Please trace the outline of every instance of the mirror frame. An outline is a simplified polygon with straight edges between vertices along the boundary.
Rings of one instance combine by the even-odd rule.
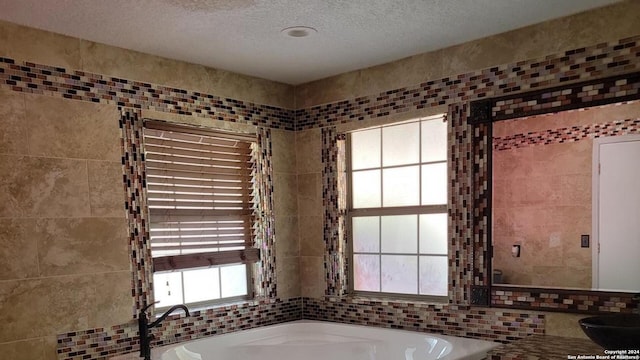
[[[484,258],[474,256],[473,273],[492,274],[493,245],[491,240],[492,162],[492,122],[583,108],[626,102],[640,99],[640,72],[631,73],[537,90],[520,92],[520,87],[504,90],[513,94],[470,102],[470,112],[467,121],[473,134],[473,155],[483,158],[485,166],[475,166],[472,172],[474,197],[475,201],[484,205],[481,216],[473,216],[473,230],[482,229],[486,234]],[[484,276],[485,282],[471,287],[471,305],[512,308],[543,311],[569,312],[591,314],[614,312],[631,313],[635,308],[634,293],[535,287],[492,285],[492,276]],[[561,78],[559,82],[570,82],[580,79],[577,74],[575,77]]]

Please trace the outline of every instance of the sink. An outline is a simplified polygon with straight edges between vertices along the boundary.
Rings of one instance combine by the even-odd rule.
[[[640,349],[640,314],[617,314],[613,315],[605,315],[586,318],[579,320],[580,327],[590,339],[607,350],[623,350]]]

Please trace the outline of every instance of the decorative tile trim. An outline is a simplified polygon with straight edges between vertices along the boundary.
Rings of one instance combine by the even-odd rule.
[[[145,161],[142,135],[143,127],[143,122],[140,116],[140,111],[133,109],[121,109],[121,117],[119,123],[122,135],[121,142],[125,210],[128,229],[129,249],[132,273],[133,319],[137,318],[139,310],[153,303],[152,265],[152,261],[149,237],[146,189]]]
[[[500,286],[493,286],[491,290],[491,298],[492,306],[525,309],[543,311],[550,311],[584,313],[588,313],[595,314],[605,312],[609,312],[632,313],[636,306],[632,293],[603,292],[597,291],[549,289]]]
[[[488,358],[492,360],[519,360],[523,359],[532,360],[568,359],[568,356],[589,355],[594,357],[597,355],[604,355],[604,350],[596,344],[590,340],[586,339],[539,335],[534,335],[507,345],[503,345],[495,349],[491,350],[488,354]]]
[[[293,298],[285,300],[274,299],[237,305],[231,305],[204,311],[197,311],[187,318],[176,316],[171,316],[164,321],[159,328],[152,329],[152,333],[157,338],[151,343],[153,347],[191,340],[209,336],[302,319],[302,298]],[[108,359],[113,356],[139,351],[137,323],[133,321],[126,324],[118,325],[108,328],[100,328],[74,332],[58,335],[58,360]]]
[[[323,190],[324,220],[323,227],[325,246],[324,261],[326,280],[325,295],[346,295],[348,291],[348,263],[347,256],[348,242],[346,220],[346,193],[345,134],[338,134],[335,127],[327,127],[322,129],[322,158],[323,168],[322,172]]]
[[[518,134],[502,137],[493,137],[493,151],[500,151],[537,145],[543,145],[576,142],[587,139],[592,139],[602,137],[620,136],[624,135],[640,133],[640,118],[627,119],[604,123],[580,126],[573,126],[569,128],[562,128]]]
[[[255,235],[255,246],[260,249],[261,253],[260,261],[254,264],[254,295],[260,298],[275,298],[277,295],[276,268],[275,270],[276,258],[276,241],[273,196],[273,182],[272,150],[271,131],[269,128],[258,127],[257,132],[257,145],[258,149],[257,153],[255,174],[255,180],[257,185],[256,198],[255,227],[254,231]]]
[[[451,304],[463,304],[468,305],[470,301],[470,289],[473,282],[473,210],[473,180],[471,171],[473,167],[473,128],[467,124],[467,104],[455,104],[450,106],[447,116],[447,120],[450,124],[448,128],[448,141],[450,145],[448,167],[449,218],[448,230],[449,238],[449,300]]]
[[[452,76],[415,85],[391,90],[374,95],[360,97],[312,107],[295,111],[296,130],[301,130],[383,117],[419,109],[508,95],[555,86],[623,74],[636,73],[640,70],[640,35],[625,39],[567,51],[542,58],[501,65],[490,68]],[[612,94],[623,101],[625,96],[633,96],[638,93],[636,75],[632,74],[633,80],[627,83],[606,83],[603,88],[583,89],[572,94],[580,101],[596,101]],[[549,100],[545,97],[543,102],[534,105],[541,105]],[[560,94],[557,99],[567,95]]]
[[[447,335],[482,339],[506,343],[535,334],[544,334],[544,314],[537,314],[518,311],[503,311],[498,309],[471,307],[463,305],[439,304],[432,304],[339,297],[327,297],[323,299],[303,298],[303,318],[313,320],[320,320],[354,324],[435,333]]]
[[[609,104],[640,99],[640,72],[594,80],[572,85],[568,85],[512,96],[492,99],[492,106],[491,110],[493,120],[503,120],[548,113]]]
[[[268,105],[264,105],[192,91],[108,76],[104,75],[28,62],[18,62],[10,58],[0,57],[0,86],[16,91],[119,106],[139,109],[152,110],[185,115],[190,115],[224,121],[235,122],[288,130],[294,130],[294,111]]]

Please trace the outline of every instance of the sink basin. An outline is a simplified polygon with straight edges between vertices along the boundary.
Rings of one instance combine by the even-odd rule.
[[[579,320],[580,327],[590,339],[607,350],[623,350],[640,349],[640,314],[617,314],[613,315],[605,315],[586,318]]]

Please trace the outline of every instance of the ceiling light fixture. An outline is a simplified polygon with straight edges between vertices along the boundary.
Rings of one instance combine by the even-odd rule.
[[[317,30],[314,28],[306,26],[291,26],[293,27],[288,27],[281,30],[281,34],[282,33],[290,37],[299,38],[303,37],[307,37],[313,34],[317,33]]]

